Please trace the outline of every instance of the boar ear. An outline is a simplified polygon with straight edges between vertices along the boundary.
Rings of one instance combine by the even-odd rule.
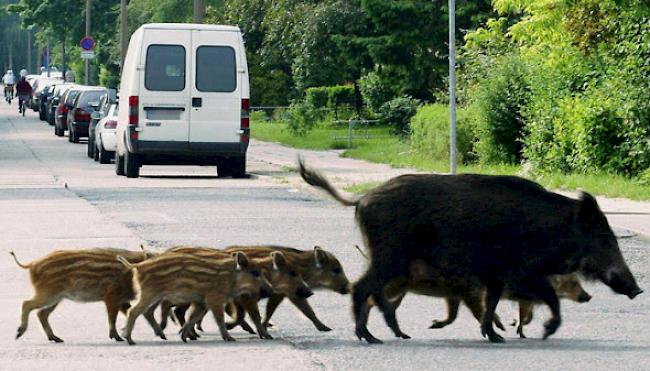
[[[315,246],[314,248],[315,262],[317,268],[321,268],[324,263],[326,262],[327,258],[327,256],[325,252],[319,246]]]
[[[585,192],[582,192],[579,202],[578,220],[583,226],[588,227],[593,227],[597,225],[600,220],[602,220],[602,213],[598,206],[596,199],[590,194]]]
[[[248,267],[249,261],[247,255],[244,253],[239,251],[232,254],[232,255],[235,260],[236,264],[236,270],[241,270],[247,267]]]
[[[275,251],[271,253],[271,255],[273,262],[273,269],[276,270],[280,270],[280,268],[286,266],[286,261],[285,257],[283,253],[279,251]]]

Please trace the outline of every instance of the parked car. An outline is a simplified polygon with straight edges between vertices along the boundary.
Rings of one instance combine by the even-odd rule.
[[[107,93],[107,89],[102,87],[84,87],[77,96],[68,112],[67,122],[68,134],[68,140],[73,143],[79,143],[79,139],[82,137],[88,137],[88,131],[91,113],[95,111],[95,108],[99,106],[99,100],[101,96]]]
[[[59,84],[55,86],[54,91],[51,98],[47,101],[47,120],[50,125],[54,125],[55,123],[56,110],[60,102],[62,96],[69,88],[73,86],[73,84],[67,83],[62,83],[64,84]]]
[[[108,89],[107,93],[101,96],[100,98],[98,107],[95,108],[95,112],[91,113],[91,116],[88,128],[87,154],[89,158],[93,158],[95,151],[95,129],[98,122],[100,120],[107,115],[111,105],[117,102],[117,93],[115,89]]]
[[[243,39],[238,27],[214,25],[190,24],[144,24],[132,35],[122,71],[120,90],[121,94],[117,132],[116,174],[138,178],[141,165],[176,164],[216,165],[220,175],[245,176],[246,156],[249,139],[249,78]]]
[[[94,159],[102,164],[108,164],[114,156],[116,148],[116,139],[115,134],[117,123],[119,107],[118,103],[111,103],[109,107],[107,114],[99,120],[95,130],[94,151],[93,155]]]
[[[55,83],[51,83],[51,84],[43,89],[40,94],[39,103],[39,119],[43,121],[47,121],[47,102],[51,97],[55,89],[56,85]]]
[[[37,76],[39,77],[35,78],[32,84],[32,97],[30,101],[30,108],[37,112],[40,110],[40,101],[41,95],[43,90],[51,85],[51,84],[59,82],[64,82],[59,79],[46,78],[48,77]]]
[[[55,126],[54,131],[56,136],[64,136],[65,132],[68,128],[67,122],[68,114],[69,110],[71,109],[75,99],[80,93],[83,87],[79,85],[72,85],[62,96],[56,111],[55,120]]]

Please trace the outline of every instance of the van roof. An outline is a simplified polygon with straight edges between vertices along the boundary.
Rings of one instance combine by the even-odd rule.
[[[145,24],[140,27],[142,29],[161,29],[188,30],[202,30],[221,31],[236,32],[240,32],[240,28],[236,26],[220,25],[204,24],[182,23],[151,23],[149,24]]]

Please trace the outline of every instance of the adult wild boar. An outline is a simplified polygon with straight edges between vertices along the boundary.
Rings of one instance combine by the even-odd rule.
[[[299,158],[300,174],[308,184],[323,189],[342,204],[356,207],[356,217],[371,259],[368,270],[353,286],[353,307],[357,337],[372,343],[381,342],[367,330],[366,307],[370,296],[383,313],[387,324],[398,337],[409,337],[402,333],[396,320],[394,308],[384,296],[384,286],[393,280],[408,277],[410,264],[417,260],[422,261],[438,276],[478,282],[486,288],[485,313],[482,320],[481,332],[493,342],[503,342],[503,338],[493,329],[494,312],[506,285],[514,298],[542,302],[549,306],[553,316],[545,325],[544,339],[555,332],[561,324],[559,299],[546,277],[578,271],[589,278],[598,279],[618,293],[633,298],[642,292],[623,258],[614,235],[594,197],[584,192],[578,200],[550,192],[534,182],[514,176],[465,175],[404,175],[392,179],[356,199],[344,198],[318,171],[306,168],[303,160]]]

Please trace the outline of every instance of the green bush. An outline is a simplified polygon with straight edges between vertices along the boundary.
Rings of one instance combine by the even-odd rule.
[[[355,102],[355,90],[353,85],[340,85],[336,86],[332,86],[327,88],[328,92],[328,99],[330,107],[336,107],[340,105],[353,105]]]
[[[450,152],[450,121],[449,106],[440,104],[429,104],[420,107],[410,123],[411,133],[410,139],[411,147],[414,151],[428,158],[436,160],[448,160]],[[474,146],[477,139],[475,133],[474,123],[476,119],[476,112],[468,109],[460,108],[457,112],[456,134],[457,152],[458,161],[465,164],[476,161],[476,156],[474,152]]]
[[[263,123],[269,121],[269,119],[265,111],[261,110],[257,110],[259,111],[251,111],[250,114],[250,122],[253,123]]]
[[[476,149],[481,161],[489,163],[520,163],[523,155],[524,120],[522,114],[528,102],[530,94],[526,77],[528,73],[526,66],[517,56],[509,56],[498,61],[481,82],[471,98],[471,105],[476,109],[479,116],[477,127],[479,139]]]
[[[379,120],[381,124],[390,126],[392,134],[403,136],[407,136],[410,132],[409,123],[411,119],[416,113],[420,103],[419,101],[408,96],[402,96],[385,103],[379,109]]]
[[[378,113],[381,107],[396,96],[396,91],[388,79],[384,79],[376,72],[370,72],[359,80],[359,85],[364,102],[372,112]]]
[[[310,106],[316,109],[320,109],[325,108],[329,106],[329,87],[312,87],[305,90],[305,102]]]
[[[287,126],[291,133],[298,136],[304,136],[316,126],[319,120],[314,109],[308,104],[304,102],[293,102],[282,118],[287,121]]]

